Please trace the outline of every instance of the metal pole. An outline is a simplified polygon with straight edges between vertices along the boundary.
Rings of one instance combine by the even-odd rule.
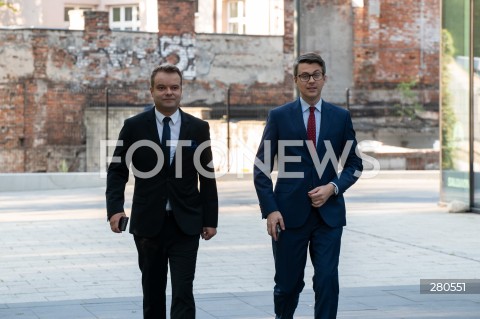
[[[26,110],[28,103],[27,83],[23,81],[23,100],[22,117],[23,121],[22,130],[22,137],[19,139],[20,145],[23,151],[23,172],[27,172],[27,154],[25,142],[26,138]]]
[[[294,34],[295,40],[294,38],[295,50],[295,58],[296,58],[300,55],[301,49],[301,26],[300,22],[301,22],[300,16],[301,12],[301,7],[300,0],[295,0],[294,3],[294,8],[295,6],[294,13]]]
[[[347,110],[350,110],[350,88],[346,88],[346,106]]]
[[[474,178],[474,111],[474,45],[474,0],[470,0],[470,9],[469,22],[470,26],[469,35],[469,61],[470,59],[469,68],[469,135],[469,197],[470,197],[469,201],[470,211],[474,206],[475,187]]]
[[[109,132],[108,134],[109,128],[109,99],[108,101],[109,95],[109,91],[107,86],[104,91],[105,107],[105,140],[108,141],[109,137]],[[109,154],[108,152],[108,148],[107,146],[106,153],[107,163],[106,167],[108,168],[108,158]]]
[[[301,50],[301,21],[300,17],[301,13],[301,7],[300,0],[294,0],[294,49],[295,59],[296,59],[300,56]],[[294,98],[298,98],[300,96],[298,88],[295,84],[294,86]]]
[[[230,168],[230,102],[231,88],[232,87],[228,86],[227,93],[226,116],[227,126],[227,169],[229,172]]]

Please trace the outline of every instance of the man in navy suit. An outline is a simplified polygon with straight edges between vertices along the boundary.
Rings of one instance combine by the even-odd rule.
[[[350,115],[347,110],[329,103],[321,99],[321,92],[326,80],[326,69],[324,60],[317,53],[308,53],[298,57],[294,64],[294,79],[300,95],[298,99],[270,111],[258,151],[254,172],[254,182],[263,218],[267,219],[267,230],[272,239],[272,245],[275,267],[274,308],[277,319],[292,319],[297,306],[300,294],[304,286],[304,272],[308,250],[314,268],[313,287],[315,294],[315,319],[336,319],[339,291],[338,268],[342,230],[346,223],[346,213],[343,193],[357,181],[363,168],[361,159],[355,152],[357,144]],[[274,190],[270,174],[273,169],[275,156],[278,164],[278,177]],[[339,164],[344,168],[339,171]]]
[[[182,94],[182,73],[175,65],[166,64],[155,68],[151,74],[150,89],[155,107],[126,120],[119,136],[119,141],[108,169],[106,196],[108,218],[112,232],[120,233],[119,220],[124,215],[124,198],[125,186],[128,180],[130,163],[135,177],[135,182],[129,230],[133,234],[138,253],[139,266],[142,273],[143,303],[144,319],[159,319],[166,318],[166,291],[168,266],[170,270],[172,291],[171,319],[195,319],[195,304],[193,294],[193,284],[200,235],[203,239],[208,240],[215,236],[218,218],[218,201],[210,144],[209,124],[182,111],[179,107]]]

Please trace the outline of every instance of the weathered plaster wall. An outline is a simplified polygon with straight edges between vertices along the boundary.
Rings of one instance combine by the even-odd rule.
[[[325,88],[322,95],[325,99],[331,102],[343,105],[345,104],[345,89],[353,86],[353,46],[352,9],[350,0],[338,1],[314,0],[308,0],[306,1],[301,1],[299,26],[300,32],[299,41],[300,49],[300,53],[313,51],[319,53],[325,61],[327,72],[327,80]]]
[[[107,163],[106,156],[112,156],[115,144],[125,119],[126,119],[151,108],[145,108],[121,106],[108,109],[108,133],[107,135],[106,112],[106,107],[90,107],[85,110],[83,122],[85,126],[86,134],[86,171],[91,172],[104,172],[106,168],[105,164]],[[210,113],[208,108],[193,107],[195,108],[181,107],[184,111],[199,118],[205,119],[209,118]]]
[[[230,85],[231,103],[238,105],[279,105],[292,98],[292,84],[284,79],[283,41],[282,37],[211,35],[194,35],[187,33],[176,35],[136,32],[113,32],[108,29],[108,12],[87,12],[84,31],[24,29],[24,30],[0,30],[0,120],[0,161],[7,164],[0,168],[2,172],[34,172],[57,171],[66,165],[70,171],[85,171],[87,167],[87,138],[90,133],[85,124],[85,111],[91,107],[105,107],[107,87],[109,106],[143,106],[151,103],[149,88],[150,73],[154,66],[167,61],[177,64],[185,74],[183,105],[208,106],[226,103],[226,90]]]
[[[185,74],[183,103],[188,106],[224,107],[228,89],[233,107],[272,107],[293,99],[292,65],[295,51],[294,20],[295,0],[284,0],[284,37],[194,34],[194,18],[193,1],[175,1],[159,0],[159,33],[129,32],[112,32],[108,27],[108,12],[86,12],[84,31],[34,29],[14,30],[0,30],[0,163],[0,172],[58,171],[64,160],[71,171],[85,171],[87,167],[87,140],[90,133],[85,121],[87,110],[92,107],[105,107],[107,87],[109,106],[142,106],[152,103],[148,89],[150,72],[154,66],[166,61],[177,64]],[[328,79],[323,98],[345,106],[345,87],[351,87],[351,111],[359,136],[393,140],[405,146],[415,145],[405,135],[438,137],[435,114],[425,121],[403,121],[390,118],[400,97],[397,84],[413,80],[419,81],[414,90],[420,103],[434,113],[438,112],[438,61],[440,26],[439,0],[406,0],[402,2],[391,0],[364,0],[365,8],[352,8],[350,0],[302,0],[300,10],[300,51],[319,51],[326,60]]]
[[[407,0],[403,1],[385,0],[365,0],[365,7],[354,9],[354,69],[354,101],[358,104],[383,105],[387,100],[394,101],[400,99],[399,90],[395,90],[398,84],[404,82],[417,81],[415,88],[420,103],[431,110],[438,112],[439,64],[440,28],[440,0]]]
[[[361,107],[364,116],[383,116],[386,109],[389,114],[394,113],[393,104],[398,103],[402,93],[397,89],[397,85],[403,82],[417,81],[414,91],[420,104],[432,111],[438,112],[440,23],[440,0],[364,0],[364,8],[353,8],[351,0],[305,0],[300,2],[299,36],[300,52],[314,51],[319,52],[326,61],[328,78],[324,93],[325,99],[344,105],[346,101],[345,88],[351,88],[351,104]]]
[[[285,74],[284,70],[282,49],[283,45],[283,38],[274,36],[245,36],[225,35],[199,34],[196,38],[196,79],[185,88],[183,101],[187,104],[193,103],[199,105],[223,104],[226,100],[227,87],[231,87],[233,97],[232,104],[239,105],[279,105],[291,98],[292,89],[287,90],[284,81]],[[258,97],[254,97],[257,91],[263,92]]]

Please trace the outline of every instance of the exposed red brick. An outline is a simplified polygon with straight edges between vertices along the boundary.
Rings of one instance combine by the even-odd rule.
[[[195,30],[195,5],[194,0],[178,0],[174,1],[168,0],[158,0],[158,11],[159,33],[163,35],[179,35],[187,33],[190,34],[194,34]]]
[[[440,0],[405,0],[400,2],[395,0],[388,0],[376,1],[379,5],[379,12],[370,12],[372,0],[365,0],[364,8],[353,8],[354,52],[354,80],[356,89],[369,89],[373,87],[378,88],[385,84],[392,86],[392,84],[417,80],[420,86],[426,86],[438,90],[439,72],[438,61],[439,43],[431,40],[428,34],[434,34],[438,31],[435,26],[439,26],[440,14]],[[427,46],[426,41],[431,41]]]

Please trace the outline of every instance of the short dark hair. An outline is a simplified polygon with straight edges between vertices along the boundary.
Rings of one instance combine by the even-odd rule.
[[[180,77],[181,83],[182,85],[183,79],[182,74],[180,70],[177,66],[172,64],[167,63],[165,64],[160,65],[156,67],[155,67],[151,74],[150,84],[152,88],[154,85],[154,81],[156,74],[160,72],[171,73],[177,73]]]
[[[325,75],[326,73],[326,69],[325,62],[319,54],[313,52],[309,52],[299,56],[295,61],[293,66],[294,72],[294,76],[298,76],[298,66],[300,63],[304,63],[313,64],[315,63],[320,65],[322,69],[322,74]]]

